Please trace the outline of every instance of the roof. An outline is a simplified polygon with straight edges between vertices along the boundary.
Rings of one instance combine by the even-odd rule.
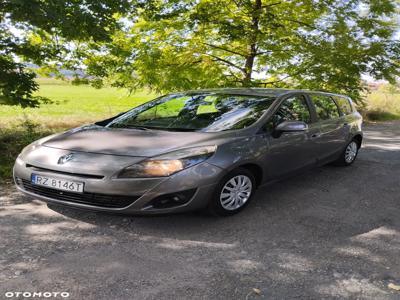
[[[209,92],[216,93],[239,94],[243,95],[264,96],[273,96],[278,97],[290,93],[298,92],[309,93],[318,93],[330,95],[339,95],[339,94],[332,93],[319,91],[314,91],[298,89],[268,88],[216,88],[212,89],[206,89],[190,90],[185,93],[205,93]]]

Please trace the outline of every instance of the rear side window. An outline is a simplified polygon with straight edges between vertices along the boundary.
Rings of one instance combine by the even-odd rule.
[[[348,99],[344,97],[339,96],[335,96],[333,97],[339,107],[341,111],[344,115],[347,115],[352,113],[352,108],[350,103]]]
[[[320,120],[325,120],[337,118],[340,116],[338,108],[332,97],[324,95],[311,95],[311,97],[315,106],[317,115]]]

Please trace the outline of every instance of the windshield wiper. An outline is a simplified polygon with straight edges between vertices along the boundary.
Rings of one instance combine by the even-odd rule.
[[[143,126],[137,125],[123,125],[123,127],[121,123],[121,126],[115,126],[116,128],[135,129],[146,131],[147,130],[151,130],[170,131],[183,131],[187,132],[192,131],[196,131],[199,129],[193,128],[188,128],[162,127]]]
[[[134,129],[142,130],[145,131],[150,130],[153,128],[143,126],[131,125],[125,125],[127,126],[116,127],[119,128]]]
[[[163,128],[160,130],[173,131],[183,131],[185,132],[196,131],[199,129],[193,128],[181,128],[169,127],[165,127],[167,128]]]

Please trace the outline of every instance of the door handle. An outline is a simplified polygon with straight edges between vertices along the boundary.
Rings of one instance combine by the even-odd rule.
[[[311,139],[315,139],[319,137],[321,135],[317,133],[315,133],[310,136]]]

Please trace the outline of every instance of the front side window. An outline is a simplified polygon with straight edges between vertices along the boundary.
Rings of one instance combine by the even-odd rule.
[[[344,115],[347,115],[352,113],[352,109],[351,105],[349,101],[346,97],[337,96],[333,96],[334,99],[338,105],[340,109]]]
[[[264,96],[236,95],[213,93],[187,93],[168,95],[149,102],[130,111],[114,119],[106,126],[112,128],[133,128],[138,127],[163,130],[186,131],[195,131],[216,132],[226,130],[246,128],[256,122],[275,100],[275,96]]]
[[[283,102],[277,112],[273,116],[271,120],[267,126],[270,130],[274,128],[281,123],[285,121],[302,121],[308,124],[311,122],[311,116],[310,111],[305,98],[303,95],[294,95]]]
[[[315,106],[317,115],[320,120],[325,120],[337,118],[340,116],[337,105],[336,104],[333,99],[329,96],[323,95],[311,95],[312,100]]]

